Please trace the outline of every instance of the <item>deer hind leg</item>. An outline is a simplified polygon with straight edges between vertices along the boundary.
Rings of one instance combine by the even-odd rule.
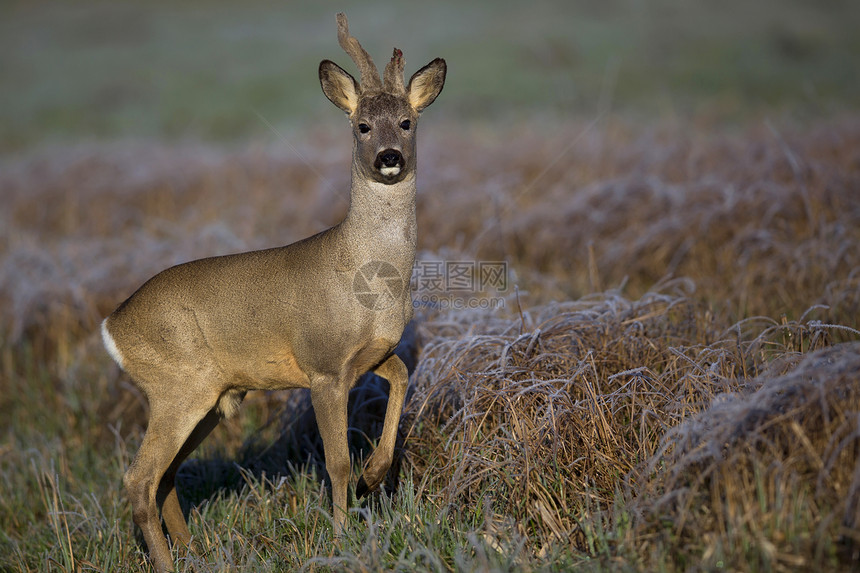
[[[376,374],[388,380],[390,389],[382,433],[379,444],[366,463],[361,477],[356,487],[356,496],[361,497],[378,487],[385,477],[392,463],[398,428],[408,383],[408,371],[405,365],[397,355],[393,354],[374,370]]]
[[[335,535],[340,535],[346,522],[347,513],[347,492],[350,470],[350,462],[347,438],[347,409],[348,387],[336,378],[311,379],[311,399],[320,433],[323,441],[326,469],[331,482],[333,507],[333,525]]]
[[[162,531],[159,508],[159,489],[166,495],[163,501],[168,502],[168,527],[172,535],[177,534],[180,538],[188,532],[173,490],[161,485],[164,477],[198,425],[214,407],[217,397],[189,408],[186,400],[174,399],[173,395],[154,397],[150,394],[150,418],[145,436],[134,460],[124,476],[124,483],[132,504],[134,522],[141,529],[152,560],[157,571],[161,572],[173,570],[173,560],[165,537]],[[178,525],[177,512],[183,524]]]
[[[162,478],[157,492],[157,505],[162,505],[161,513],[170,535],[172,541],[177,541],[186,546],[189,545],[191,536],[176,493],[175,482],[175,477],[179,468],[184,461],[202,442],[220,422],[221,414],[217,409],[211,409],[196,426],[181,448]]]

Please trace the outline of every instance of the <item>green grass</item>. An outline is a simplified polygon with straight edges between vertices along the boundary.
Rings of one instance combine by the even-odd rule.
[[[347,533],[337,541],[332,537],[331,510],[327,495],[315,473],[304,468],[292,476],[272,481],[242,473],[242,484],[236,489],[221,490],[192,508],[188,517],[197,545],[194,553],[178,554],[178,571],[242,569],[247,571],[298,570],[434,571],[471,570],[545,569],[524,550],[524,542],[515,532],[483,525],[488,517],[480,512],[461,514],[429,502],[437,492],[423,490],[407,473],[394,499],[381,493],[366,505],[351,509]],[[4,527],[0,567],[9,571],[146,570],[146,557],[131,534],[129,508],[118,488],[118,478],[110,488],[88,494],[59,476],[52,464],[31,452],[18,458],[30,462],[25,472],[28,485],[10,484],[10,498],[26,497],[28,501],[41,501],[37,506],[21,507],[15,512],[21,522],[41,523],[36,535],[15,533],[17,527]],[[179,485],[182,496],[187,494],[180,473]]]
[[[426,4],[377,3],[349,13],[353,27],[377,61],[383,61],[394,43],[407,54],[407,75],[437,55],[448,59],[450,71],[444,114],[455,121],[505,121],[540,118],[553,123],[560,117],[589,117],[610,103],[615,113],[645,118],[704,117],[740,121],[767,109],[803,119],[855,108],[860,96],[860,83],[855,72],[860,45],[853,23],[860,19],[860,8],[851,1],[825,5],[796,1],[697,3],[615,1],[462,3],[448,0]],[[283,129],[299,129],[337,118],[320,94],[315,69],[324,57],[348,64],[334,41],[333,16],[342,6],[331,2],[272,3],[258,0],[250,3],[84,2],[5,3],[0,9],[0,150],[14,150],[54,140],[107,139],[118,137],[199,138],[222,141],[273,137],[257,113]]]

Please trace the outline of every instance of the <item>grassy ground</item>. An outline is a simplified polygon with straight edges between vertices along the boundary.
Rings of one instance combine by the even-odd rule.
[[[395,39],[414,65],[442,54],[453,68],[449,84],[422,124],[418,214],[420,261],[504,261],[508,288],[469,292],[418,292],[493,303],[469,310],[422,304],[405,355],[414,363],[396,466],[381,494],[353,506],[347,536],[334,543],[320,447],[305,393],[251,393],[238,417],[221,425],[180,472],[178,484],[198,550],[178,557],[178,570],[540,571],[547,570],[853,570],[860,564],[860,144],[856,77],[842,72],[857,41],[848,33],[852,4],[827,13],[800,2],[778,10],[691,9],[623,3],[561,6],[420,9],[426,32]],[[100,349],[99,320],[152,274],[172,264],[197,257],[284,244],[336,223],[346,209],[349,149],[344,121],[318,93],[313,71],[320,57],[337,58],[330,7],[198,4],[178,10],[164,5],[4,5],[2,134],[0,242],[0,571],[144,571],[145,555],[136,542],[120,479],[144,433],[147,403]],[[386,385],[370,378],[357,389],[351,419],[353,453],[358,461],[379,432]],[[384,35],[408,14],[403,7],[379,16],[350,14],[354,28]],[[274,138],[249,107],[270,118],[284,138]],[[369,40],[374,55],[391,48]],[[137,76],[153,91],[138,92]]]

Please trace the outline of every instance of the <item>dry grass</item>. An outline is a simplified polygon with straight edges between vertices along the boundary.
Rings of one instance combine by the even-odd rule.
[[[786,570],[823,562],[844,569],[858,566],[860,487],[860,332],[860,121],[851,117],[801,130],[765,125],[735,135],[702,128],[569,124],[551,136],[518,128],[505,133],[458,132],[452,127],[424,133],[419,202],[420,247],[427,259],[508,261],[512,275],[504,311],[419,309],[415,371],[403,421],[400,477],[407,477],[391,507],[371,504],[366,535],[336,558],[325,553],[325,537],[300,537],[317,526],[292,520],[290,540],[234,537],[211,554],[238,567],[243,546],[253,556],[299,554],[308,568],[409,567],[420,570],[463,568],[540,569],[559,563],[604,568],[733,569]],[[48,543],[32,532],[64,502],[76,507],[76,516],[116,502],[119,475],[145,424],[146,405],[100,351],[94,329],[101,317],[155,271],[184,259],[290,242],[335,222],[346,208],[348,149],[342,141],[315,135],[299,152],[315,159],[311,168],[287,150],[259,147],[240,152],[189,145],[167,149],[143,143],[43,151],[3,160],[0,188],[7,206],[0,215],[0,290],[3,331],[1,416],[10,422],[0,452],[1,473],[15,496],[0,504],[8,567],[44,563],[45,542],[52,560],[73,565],[98,554],[85,539],[97,534],[112,539],[118,560],[131,555],[127,508],[101,522],[89,517]],[[249,416],[230,423],[213,435],[208,459],[187,465],[182,478],[196,505],[216,492],[251,491],[236,501],[253,532],[254,512],[270,512],[250,478],[216,459],[239,459],[244,467],[270,476],[317,459],[319,450],[303,396],[250,395]],[[356,402],[371,403],[353,420],[356,451],[376,435],[385,384],[369,379]],[[451,532],[426,518],[423,551],[439,542],[469,545],[419,560],[414,513],[396,513],[406,499],[426,515],[451,516]],[[70,491],[104,488],[99,499],[57,497],[61,485]],[[301,510],[303,490],[270,489]],[[203,506],[208,519],[218,517],[217,499]],[[54,467],[61,482],[51,482],[51,472],[15,469]],[[23,511],[35,496],[45,509]]]
[[[636,486],[637,508],[642,513],[638,532],[643,553],[668,543],[681,550],[678,557],[690,565],[700,560],[706,569],[722,562],[759,569],[792,570],[830,561],[856,566],[860,557],[860,467],[858,463],[860,420],[860,345],[854,343],[827,348],[800,358],[791,354],[776,362],[758,378],[741,386],[736,393],[723,397],[702,413],[668,432],[662,452],[650,459],[643,472],[643,483]],[[746,547],[743,554],[731,554],[735,547]]]
[[[472,193],[460,193],[464,173],[459,169],[443,170],[442,178],[421,204],[422,240],[431,249],[458,247],[480,258],[510,260],[528,285],[542,277],[560,297],[575,297],[622,284],[638,295],[666,277],[691,277],[696,283],[697,297],[717,305],[733,319],[760,314],[772,316],[787,312],[797,317],[813,303],[822,302],[853,321],[857,315],[856,278],[850,271],[858,267],[856,197],[848,190],[860,188],[860,126],[849,117],[840,123],[788,134],[764,125],[739,137],[694,129],[669,127],[635,130],[614,124],[601,131],[585,125],[570,126],[551,138],[542,133],[517,133],[500,140],[516,142],[475,158],[464,178]],[[440,165],[458,165],[459,145],[437,149],[433,161]]]
[[[425,348],[414,380],[416,391],[407,407],[407,455],[413,468],[442,506],[490,508],[488,530],[508,540],[515,530],[538,556],[565,549],[608,558],[619,553],[649,568],[677,559],[682,567],[700,563],[707,569],[722,563],[730,569],[819,563],[835,539],[856,537],[859,470],[854,440],[858,431],[859,345],[829,346],[833,328],[811,319],[803,322],[747,321],[717,332],[702,307],[674,290],[675,284],[631,302],[614,293],[539,307],[519,317],[493,322],[458,317],[426,325],[435,334]],[[737,554],[737,548],[750,545],[748,552]],[[817,464],[803,458],[814,453]],[[845,553],[846,563],[858,557]]]

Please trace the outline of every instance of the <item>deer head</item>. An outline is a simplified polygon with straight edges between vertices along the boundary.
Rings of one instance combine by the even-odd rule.
[[[414,176],[416,161],[415,141],[419,113],[436,99],[444,85],[447,64],[439,57],[414,73],[405,87],[403,80],[404,59],[401,51],[395,48],[381,79],[373,61],[357,40],[350,35],[346,15],[337,14],[339,44],[359,68],[361,83],[331,60],[323,60],[319,67],[319,76],[323,92],[328,99],[348,115],[354,135],[353,158],[353,170],[362,178],[385,184],[394,184]]]

